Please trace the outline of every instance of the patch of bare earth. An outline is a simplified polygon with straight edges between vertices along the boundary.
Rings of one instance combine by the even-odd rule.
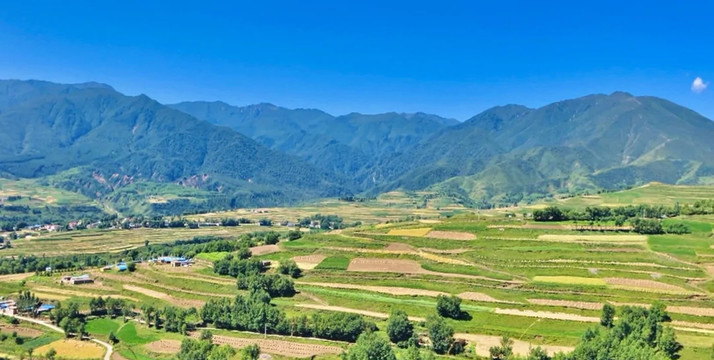
[[[125,284],[123,286],[124,289],[142,294],[151,297],[166,301],[172,304],[180,307],[187,308],[194,307],[199,308],[205,304],[205,301],[179,298],[178,298],[168,294],[145,288],[133,285]]]
[[[470,343],[474,343],[476,347],[476,353],[480,356],[490,356],[489,349],[495,346],[500,346],[501,336],[468,334],[458,333],[453,335],[455,339],[463,339]],[[527,356],[530,351],[530,349],[539,346],[551,355],[560,352],[568,353],[574,350],[574,347],[547,345],[542,345],[532,344],[528,342],[513,339],[513,353],[520,356]]]
[[[169,340],[163,339],[165,340],[161,340],[155,341],[144,346],[146,349],[151,352],[163,354],[173,354],[178,353],[181,347],[181,342],[177,340]]]
[[[474,240],[477,238],[475,234],[462,232],[446,231],[430,231],[425,237],[438,239],[459,240]]]
[[[488,295],[483,293],[469,292],[465,292],[457,295],[458,297],[466,300],[482,302],[499,303],[516,303],[514,302],[496,299]]]
[[[555,306],[573,308],[589,310],[601,310],[603,306],[603,303],[591,302],[574,301],[562,300],[540,299],[527,299],[528,302],[532,304],[550,306]]]
[[[2,324],[0,327],[0,332],[5,333],[9,333],[16,332],[19,336],[35,338],[43,334],[43,332],[39,330],[35,329],[18,326],[14,326]]]
[[[399,243],[390,243],[383,249],[389,251],[410,252],[416,252],[415,248],[407,244]]]
[[[117,352],[113,352],[112,357],[111,355],[111,360],[130,360],[124,357],[120,354]]]
[[[391,273],[414,274],[431,275],[445,277],[474,279],[501,282],[517,282],[515,281],[507,281],[480,276],[452,273],[448,273],[436,272],[423,269],[419,263],[413,260],[399,259],[369,258],[353,258],[346,271],[363,272],[382,272]]]
[[[257,256],[269,254],[279,252],[280,248],[276,245],[272,244],[274,245],[266,245],[251,247],[250,249],[251,253],[253,256]]]
[[[469,249],[443,249],[423,248],[418,249],[425,252],[435,253],[436,254],[454,255],[461,254],[465,253],[469,251]]]
[[[335,306],[324,305],[308,304],[298,304],[295,306],[299,307],[311,309],[340,312],[357,314],[375,318],[380,319],[389,319],[389,314],[371,311],[365,310],[357,309]],[[421,322],[425,321],[425,318],[409,316],[409,321]]]
[[[35,273],[31,273],[27,272],[29,273],[10,274],[6,275],[0,275],[0,282],[19,281],[24,280],[34,275],[35,275]]]
[[[637,289],[653,290],[658,291],[680,293],[687,293],[690,292],[678,286],[673,285],[661,282],[650,280],[637,279],[619,278],[604,278],[603,280],[609,285],[619,286]]]
[[[350,289],[363,290],[373,292],[382,293],[400,296],[419,296],[436,297],[440,295],[448,295],[447,293],[436,291],[400,287],[378,286],[373,286],[353,284],[329,283],[316,283],[298,282],[297,285],[306,285],[342,289]]]
[[[323,255],[308,255],[306,256],[296,256],[291,259],[297,264],[297,266],[301,269],[305,270],[309,270],[313,269],[327,257]]]
[[[597,323],[601,320],[597,317],[592,317],[566,313],[559,313],[543,311],[524,310],[514,309],[502,309],[496,308],[494,312],[497,314],[519,316],[547,319],[558,320],[573,321],[595,323]]]
[[[273,339],[257,339],[241,338],[219,335],[213,335],[213,343],[220,345],[227,345],[239,349],[250,345],[257,344],[262,353],[266,353],[276,355],[294,358],[306,358],[320,355],[339,354],[343,351],[341,347],[323,345],[302,343]],[[194,333],[191,337],[197,337],[199,333]]]

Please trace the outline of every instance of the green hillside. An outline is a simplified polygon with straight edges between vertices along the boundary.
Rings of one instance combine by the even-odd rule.
[[[0,135],[0,172],[18,178],[44,178],[53,186],[81,193],[91,198],[101,200],[112,199],[116,191],[136,183],[157,183],[207,191],[219,198],[206,208],[286,203],[312,198],[345,194],[345,182],[294,157],[267,148],[245,136],[196,119],[186,114],[166,107],[143,95],[134,97],[125,96],[104,85],[62,85],[36,81],[1,81],[0,86],[0,126],[5,130]]]
[[[497,107],[478,115],[462,124],[447,129],[423,141],[409,153],[395,156],[386,167],[386,182],[378,189],[385,190],[393,188],[419,189],[431,187],[459,193],[474,199],[490,199],[493,203],[508,204],[526,199],[534,194],[573,193],[599,189],[615,189],[657,181],[675,184],[710,183],[714,168],[714,145],[710,140],[714,134],[714,122],[692,111],[665,100],[651,97],[637,97],[624,93],[614,93],[610,95],[595,95],[559,102],[537,109],[515,106]]]
[[[407,152],[421,140],[444,128],[458,124],[456,120],[443,118],[436,115],[420,113],[407,114],[401,113],[391,113],[368,115],[356,113],[335,117],[319,110],[311,109],[288,109],[269,104],[260,104],[241,107],[232,106],[222,102],[204,102],[199,101],[178,103],[169,106],[211,123],[229,127],[271,148],[298,156],[322,169],[355,179],[361,190],[368,189],[375,185],[373,175],[379,172],[379,165],[383,159],[390,157],[395,153]]]

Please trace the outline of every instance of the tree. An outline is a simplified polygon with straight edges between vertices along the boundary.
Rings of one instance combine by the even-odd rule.
[[[608,328],[613,326],[614,322],[614,318],[616,311],[614,307],[610,304],[605,304],[603,307],[600,322],[602,326],[608,327]]]
[[[453,336],[454,332],[453,328],[446,323],[443,317],[436,315],[429,315],[426,320],[426,327],[432,343],[432,348],[436,353],[441,354],[447,353],[453,342]]]
[[[388,322],[386,330],[390,340],[391,341],[396,344],[405,343],[413,336],[413,326],[405,312],[400,310],[396,310],[391,313]]]
[[[354,346],[350,348],[344,359],[347,360],[396,360],[396,357],[392,348],[388,341],[374,332],[366,332],[359,336]]]
[[[242,351],[242,354],[241,359],[246,360],[255,360],[259,359],[260,353],[260,349],[258,345],[256,344],[246,346]]]
[[[132,261],[129,261],[127,264],[127,270],[130,272],[134,272],[136,269],[136,263]]]
[[[281,261],[277,271],[282,274],[291,276],[293,278],[297,278],[302,275],[302,271],[293,260],[288,260],[284,261]]]
[[[461,309],[460,310],[461,299],[456,296],[451,296],[439,295],[437,299],[437,304],[436,308],[439,315],[445,317],[455,319],[459,319],[463,317]]]
[[[302,236],[302,235],[301,231],[297,230],[292,230],[288,232],[287,237],[288,240],[291,241],[297,240],[301,238]]]
[[[259,226],[272,226],[272,220],[265,218],[259,220]]]
[[[49,360],[55,360],[56,355],[57,357],[57,352],[54,348],[50,348],[46,354],[45,353],[45,357]]]
[[[279,241],[280,235],[277,233],[272,231],[265,234],[265,243],[266,245],[270,245],[277,244]]]
[[[538,347],[532,348],[531,348],[527,358],[525,359],[528,360],[550,360],[551,358],[545,350],[543,350],[539,345]]]
[[[108,336],[109,341],[113,344],[117,344],[119,341],[119,340],[116,336],[113,331],[110,331],[109,335]]]
[[[513,347],[514,341],[505,336],[501,340],[500,345],[489,348],[490,356],[492,360],[507,360],[512,356],[513,352]]]

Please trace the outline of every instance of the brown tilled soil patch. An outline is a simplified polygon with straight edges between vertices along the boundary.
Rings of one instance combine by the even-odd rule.
[[[459,240],[473,240],[477,238],[475,234],[462,232],[446,231],[430,231],[425,237],[438,239]]]
[[[163,300],[177,306],[187,308],[194,307],[199,308],[205,304],[205,302],[200,300],[187,299],[179,298],[172,296],[168,294],[149,289],[127,284],[123,284],[124,289],[142,294],[151,297]]]
[[[414,274],[434,275],[435,276],[459,278],[475,279],[500,282],[505,282],[518,283],[519,281],[512,280],[508,281],[479,276],[454,273],[448,273],[436,272],[423,269],[419,263],[413,260],[399,259],[369,258],[353,258],[346,271],[365,272],[382,272],[391,273]],[[426,253],[421,254],[426,255]]]
[[[603,307],[603,303],[591,302],[574,301],[562,300],[540,299],[527,299],[528,302],[532,304],[550,306],[556,306],[573,308],[591,310],[601,310]]]
[[[438,254],[453,255],[466,253],[467,252],[471,250],[467,249],[443,249],[423,248],[418,249],[425,252],[428,252]]]
[[[163,339],[165,340],[161,340],[155,341],[144,346],[146,349],[151,352],[163,354],[173,354],[178,353],[181,347],[181,342],[177,340],[169,340]]]
[[[423,269],[419,263],[413,260],[393,259],[371,258],[353,258],[347,269],[348,271],[365,272],[392,272],[401,273],[424,274],[429,272]]]
[[[466,300],[483,302],[500,303],[516,303],[514,302],[499,300],[494,298],[486,294],[473,292],[466,292],[456,295],[461,298]]]
[[[17,274],[0,275],[0,282],[20,281],[28,278],[36,274],[34,273],[21,273]]]
[[[71,296],[88,297],[108,297],[119,298],[137,302],[139,301],[135,298],[129,297],[124,295],[114,294],[100,293],[96,293],[88,291],[82,291],[81,288],[83,287],[70,287],[70,285],[67,285],[62,288],[55,288],[43,286],[37,286],[32,288],[34,292],[49,294],[56,294],[60,296],[71,297]],[[114,289],[106,287],[109,290],[114,290]]]
[[[595,323],[597,323],[601,320],[597,317],[592,317],[566,313],[559,313],[543,311],[522,310],[514,309],[501,309],[497,308],[494,312],[497,314],[519,316],[539,318],[546,319],[558,320],[573,321]]]
[[[272,339],[252,339],[218,335],[213,335],[213,341],[215,344],[226,345],[239,349],[249,345],[256,344],[260,347],[261,352],[276,355],[294,358],[304,358],[313,357],[318,355],[339,354],[343,351],[341,347],[302,343]],[[198,333],[194,333],[191,337],[198,337]]]
[[[687,306],[667,306],[667,311],[673,313],[685,314],[699,316],[714,317],[714,308],[691,307]]]
[[[609,285],[622,286],[627,287],[644,289],[651,290],[660,290],[666,292],[684,293],[688,293],[689,291],[677,286],[665,283],[655,281],[651,280],[635,279],[621,278],[604,278],[603,280]]]
[[[250,250],[253,256],[257,256],[269,254],[279,252],[280,248],[276,245],[272,244],[274,245],[266,245],[251,247]]]
[[[115,351],[115,353],[114,351],[111,357],[111,360],[130,360],[126,358],[122,356],[122,355]]]
[[[296,256],[291,259],[297,264],[299,268],[305,270],[309,270],[313,269],[327,257],[324,255],[309,255],[305,256]]]
[[[415,248],[409,245],[401,243],[389,243],[383,250],[392,251],[415,252],[416,250]]]
[[[644,252],[644,250],[643,249],[635,248],[591,248],[593,249],[588,249],[585,251],[592,252],[608,252],[627,253],[633,253]]]
[[[32,338],[37,337],[43,334],[43,332],[39,330],[25,327],[2,324],[0,327],[0,331],[7,334],[8,333],[17,332],[18,335],[24,337],[30,337]]]
[[[470,343],[475,343],[476,349],[476,353],[480,356],[490,356],[489,349],[492,347],[500,345],[501,336],[481,335],[457,333],[453,335],[455,339],[463,339]],[[513,339],[513,353],[520,356],[527,356],[530,351],[530,349],[539,346],[549,354],[552,355],[558,352],[563,352],[567,353],[573,351],[574,347],[546,345],[542,345],[532,344],[524,341]]]
[[[306,304],[298,304],[295,306],[299,307],[320,310],[340,312],[357,314],[380,319],[389,319],[389,314],[365,310],[357,309],[335,306],[324,305]],[[416,322],[421,322],[425,321],[425,318],[409,316],[409,320]]]
[[[331,288],[346,289],[355,289],[401,296],[419,296],[436,297],[439,295],[448,295],[447,293],[436,291],[400,287],[380,286],[373,286],[353,284],[327,283],[318,283],[298,282],[297,285],[308,285]]]

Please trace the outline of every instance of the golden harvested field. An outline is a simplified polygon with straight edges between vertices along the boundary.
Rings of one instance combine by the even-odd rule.
[[[597,278],[592,278],[569,276],[533,276],[533,282],[551,283],[571,285],[578,285],[601,286],[606,286],[607,284],[603,279]]]
[[[57,353],[57,358],[68,359],[99,359],[103,357],[106,350],[101,346],[89,341],[81,341],[73,339],[61,339],[35,349],[34,354],[41,356],[44,356],[50,349],[54,349]]]
[[[431,230],[431,228],[415,228],[411,229],[392,229],[386,234],[392,236],[398,236],[419,237],[423,237],[427,235]]]
[[[425,237],[438,239],[457,240],[474,240],[477,238],[475,234],[470,233],[450,231],[430,231]]]

